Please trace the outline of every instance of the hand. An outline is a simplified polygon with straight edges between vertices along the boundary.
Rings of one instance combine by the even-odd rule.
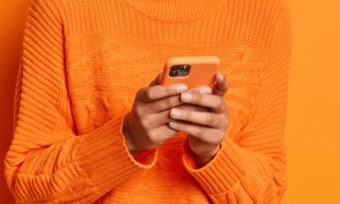
[[[181,101],[192,104],[210,108],[207,112],[201,112],[186,110],[180,110],[176,108],[171,108],[171,117],[177,120],[168,124],[169,126],[175,130],[185,132],[189,134],[189,141],[190,147],[194,153],[195,152],[200,163],[204,165],[212,159],[220,149],[220,145],[224,138],[226,130],[229,125],[229,121],[227,116],[229,109],[225,102],[223,97],[230,85],[226,78],[219,72],[216,76],[216,83],[213,89],[213,95],[204,95],[193,93],[181,93]]]
[[[153,149],[160,145],[165,140],[178,133],[178,131],[169,127],[168,123],[173,120],[170,116],[170,109],[174,107],[185,110],[200,111],[208,109],[197,105],[187,104],[180,100],[180,94],[186,91],[192,93],[199,93],[200,90],[204,88],[209,88],[208,86],[204,86],[193,89],[187,90],[188,88],[185,84],[163,85],[159,85],[161,74],[159,74],[158,77],[151,82],[148,87],[144,87],[138,90],[131,112],[124,120],[123,134],[126,139],[126,144],[131,154],[135,157],[137,154],[146,149]]]

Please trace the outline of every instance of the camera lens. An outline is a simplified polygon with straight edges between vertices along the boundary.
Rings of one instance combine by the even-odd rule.
[[[178,71],[176,70],[172,70],[172,75],[175,75],[173,76],[178,75]]]
[[[175,65],[171,67],[169,74],[169,76],[173,77],[177,77],[184,76],[188,75],[190,68],[190,66],[188,65]]]
[[[171,77],[174,77],[178,75],[178,67],[179,66],[175,65],[171,67],[169,74]]]

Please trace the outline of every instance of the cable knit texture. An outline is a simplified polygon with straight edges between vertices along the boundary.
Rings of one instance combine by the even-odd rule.
[[[286,189],[285,167],[286,157],[284,134],[292,40],[291,35],[290,13],[286,0],[61,0],[30,0],[24,31],[23,42],[16,86],[13,120],[13,140],[5,159],[5,174],[9,188],[18,203],[219,203],[239,204],[262,203],[279,203]],[[167,59],[182,56],[218,56],[221,61],[220,72],[224,74],[230,83],[230,90],[223,96],[229,108],[228,118],[230,123],[220,149],[215,158],[203,167],[199,167],[189,146],[186,133],[181,132],[168,139],[156,149],[143,151],[134,158],[128,151],[122,131],[124,118],[131,112],[136,92],[141,88],[148,85],[162,70]]]

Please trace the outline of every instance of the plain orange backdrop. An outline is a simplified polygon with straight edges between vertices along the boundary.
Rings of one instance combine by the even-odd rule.
[[[340,0],[288,0],[292,16],[293,34],[293,54],[289,85],[288,104],[285,135],[287,150],[287,166],[286,171],[288,186],[282,204],[335,204],[340,203],[340,78]],[[5,181],[3,160],[11,142],[13,132],[12,128],[14,95],[24,24],[28,5],[30,0],[15,1],[11,0],[0,0],[0,112],[0,128],[1,132],[0,141],[0,203],[5,204],[15,203]]]

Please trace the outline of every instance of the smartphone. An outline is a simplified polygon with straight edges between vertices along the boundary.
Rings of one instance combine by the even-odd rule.
[[[186,84],[189,90],[190,89],[205,85],[209,86],[212,90],[215,83],[215,78],[220,65],[220,61],[218,57],[214,56],[192,56],[188,57],[174,57],[167,60],[165,64],[161,80],[160,85],[176,84],[181,83]]]

